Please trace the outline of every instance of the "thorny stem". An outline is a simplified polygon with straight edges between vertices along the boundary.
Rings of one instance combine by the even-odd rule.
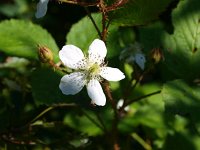
[[[108,81],[105,81],[103,85],[104,87],[105,92],[108,98],[108,99],[110,102],[114,111],[114,119],[113,121],[111,133],[113,138],[113,149],[115,150],[119,150],[118,137],[118,129],[117,129],[119,118],[117,107],[117,105],[113,98],[110,90]]]
[[[107,6],[106,9],[107,12],[115,10],[120,7],[127,3],[129,1],[127,0],[119,0],[117,1],[110,6]]]
[[[99,10],[101,11],[102,15],[102,29],[101,38],[105,43],[106,39],[106,38],[108,26],[106,25],[107,21],[107,13],[106,6],[104,2],[104,0],[99,0]]]
[[[110,24],[107,18],[107,14],[108,12],[116,9],[128,1],[126,0],[118,0],[117,2],[113,3],[113,5],[106,7],[104,0],[97,0],[97,2],[95,3],[91,3],[81,2],[77,0],[59,0],[60,2],[64,2],[68,3],[77,4],[83,6],[85,6],[85,9],[88,15],[98,33],[98,35],[102,38],[100,39],[106,43],[106,38],[108,30],[109,24]],[[104,89],[109,101],[111,102],[112,107],[114,111],[114,117],[111,134],[115,134],[113,136],[113,149],[115,150],[119,150],[118,137],[118,129],[117,129],[119,118],[118,114],[117,105],[113,98],[109,87],[109,84],[106,80],[103,85],[104,85]],[[89,6],[98,6],[102,14],[102,31],[101,33],[97,26],[88,9],[86,8]],[[102,120],[98,114],[97,115],[97,116],[105,131],[106,131],[106,128]],[[91,121],[93,122],[97,125],[94,120]],[[87,117],[91,120],[93,118]]]

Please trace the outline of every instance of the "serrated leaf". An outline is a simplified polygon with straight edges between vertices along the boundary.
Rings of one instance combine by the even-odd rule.
[[[199,56],[200,58],[200,21],[199,23],[200,15],[200,10],[198,6],[200,5],[200,1],[196,0],[188,1],[183,0],[178,4],[177,8],[174,9],[172,13],[172,22],[174,29],[173,34],[170,34],[165,31],[162,23],[156,23],[152,25],[145,27],[140,28],[140,39],[145,49],[149,51],[153,48],[160,48],[164,51],[164,55],[165,59],[161,68],[164,76],[169,79],[172,78],[182,78],[188,80],[192,80],[200,76],[200,71],[199,67],[200,61]]]
[[[15,20],[11,19],[13,20],[7,20],[0,23],[0,51],[2,51],[9,55],[10,55],[29,58],[34,59],[38,59],[37,52],[38,49],[37,46],[39,43],[41,46],[45,46],[51,49],[54,55],[54,60],[57,61],[58,59],[58,50],[59,50],[54,40],[50,34],[44,29],[43,28],[28,21],[19,20]]]
[[[95,38],[100,38],[95,28],[90,19],[87,16],[85,17],[75,24],[73,25],[70,31],[67,35],[66,40],[67,38],[67,43],[65,44],[72,44],[80,48],[85,53],[87,53],[89,46]],[[118,26],[110,25],[108,32],[107,43],[107,51],[108,49],[107,57],[110,58],[115,56],[119,54],[121,49],[119,45],[118,39],[120,35],[118,33]],[[92,14],[94,20],[101,32],[102,25],[101,20],[101,14]]]
[[[70,98],[62,94],[59,88],[60,79],[62,78],[62,74],[60,72],[54,71],[50,69],[46,68],[40,68],[32,72],[31,77],[31,84],[33,96],[35,101],[37,105],[42,105],[42,104],[46,105],[57,104],[55,103],[65,102],[69,102],[70,100]]]
[[[193,79],[199,76],[200,72],[199,66],[200,62],[199,58],[200,56],[200,21],[199,23],[200,17],[200,10],[199,8],[200,2],[199,0],[195,0],[189,1],[183,0],[185,1],[180,1],[177,8],[173,11],[172,18],[173,24],[175,29],[174,30],[174,34],[172,35],[166,33],[164,36],[163,41],[164,46],[166,51],[166,56],[165,62],[168,68],[178,75],[178,77],[188,79]]]
[[[200,130],[200,119],[199,115],[200,111],[200,87],[198,86],[191,86],[186,83],[182,80],[175,80],[165,84],[162,91],[162,97],[165,103],[165,106],[166,112],[173,114],[179,114],[185,116],[191,117],[194,122],[199,132]]]
[[[112,12],[110,12],[109,17],[113,23],[115,23],[122,26],[129,26],[142,25],[147,23],[158,18],[159,14],[165,10],[172,0],[161,0],[163,1],[157,0],[130,0],[120,9],[118,9]]]

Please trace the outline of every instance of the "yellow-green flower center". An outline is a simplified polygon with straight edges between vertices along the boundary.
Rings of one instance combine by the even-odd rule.
[[[100,72],[100,66],[96,63],[95,63],[90,67],[89,67],[88,71],[90,75],[94,75],[94,76],[99,74]]]

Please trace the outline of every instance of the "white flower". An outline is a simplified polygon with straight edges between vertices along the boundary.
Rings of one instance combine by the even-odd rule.
[[[100,106],[104,106],[106,102],[106,98],[102,88],[99,82],[100,82],[102,78],[103,78],[110,81],[117,81],[121,80],[125,78],[124,74],[118,69],[116,68],[106,67],[105,62],[104,64],[104,59],[107,53],[107,50],[105,45],[104,42],[98,39],[95,39],[89,47],[88,53],[88,57],[85,57],[82,51],[77,47],[73,45],[66,45],[60,50],[59,55],[60,58],[63,64],[68,67],[75,70],[74,71],[74,72],[70,74],[63,76],[60,83],[59,87],[64,95],[72,95],[76,94],[81,91],[84,86],[86,85],[87,91],[89,96],[92,100],[93,103]]]
[[[36,19],[37,18],[40,18],[44,16],[45,16],[45,15],[47,11],[47,8],[49,7],[47,7],[49,0],[40,0],[38,4],[37,5],[37,10],[35,14]]]

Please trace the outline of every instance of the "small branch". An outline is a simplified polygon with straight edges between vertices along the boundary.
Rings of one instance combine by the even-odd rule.
[[[126,101],[129,96],[130,96],[131,92],[135,89],[138,84],[139,83],[143,80],[144,76],[152,69],[153,65],[151,65],[151,66],[142,72],[136,80],[136,81],[132,86],[132,81],[134,80],[134,76],[132,74],[132,77],[129,83],[128,84],[127,89],[130,89],[125,91],[128,91],[126,92],[125,92],[124,97],[124,101]]]
[[[152,150],[152,147],[141,138],[138,134],[134,133],[131,135],[139,144],[140,142],[141,147],[142,145],[144,149],[147,150]]]
[[[43,111],[32,120],[27,124],[30,124],[34,122],[40,118],[42,116],[51,110],[55,108],[56,107],[49,107]]]
[[[56,104],[49,107],[44,110],[40,113],[34,118],[30,121],[24,125],[18,128],[14,128],[14,131],[23,129],[24,128],[28,127],[28,126],[36,121],[41,117],[50,111],[58,107],[75,107],[79,106],[74,103],[64,104],[65,103],[61,104]]]
[[[27,124],[29,124],[34,122],[40,118],[42,116],[53,109],[60,107],[76,107],[78,106],[74,103],[70,103],[66,104],[64,103],[62,104],[55,104],[47,108],[34,118],[34,119],[30,121],[31,122]]]
[[[84,7],[86,11],[88,16],[92,22],[95,28],[98,33],[99,37],[101,38],[101,33],[93,18],[90,12],[87,7]]]
[[[162,91],[161,90],[157,90],[159,91],[153,92],[151,93],[137,98],[127,101],[126,101],[120,109],[121,110],[122,110],[127,106],[133,103],[148,97],[158,94]]]

